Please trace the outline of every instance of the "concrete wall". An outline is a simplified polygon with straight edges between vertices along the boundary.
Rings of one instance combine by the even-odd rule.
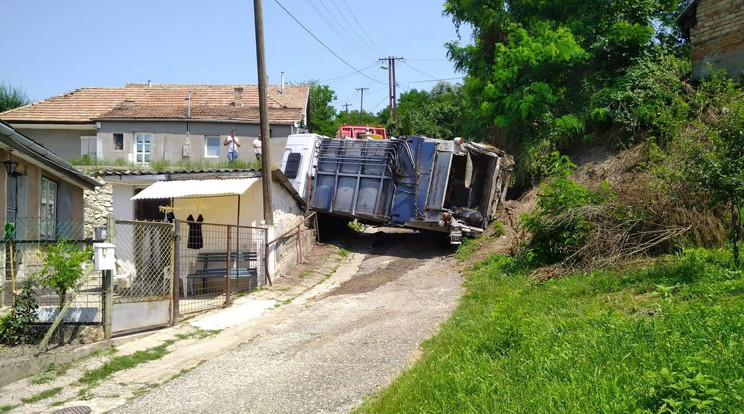
[[[40,202],[40,193],[42,177],[47,179],[57,184],[56,210],[57,222],[65,225],[59,228],[58,236],[67,238],[78,239],[83,237],[84,203],[82,188],[64,181],[57,173],[23,161],[15,158],[19,163],[16,171],[18,183],[17,198],[17,221],[18,237],[29,239],[39,238]],[[0,212],[3,221],[7,221],[6,210],[7,201],[6,197],[7,175],[3,167],[1,168],[0,177]],[[0,149],[0,159],[6,160],[8,156],[6,151]]]
[[[81,136],[96,136],[96,130],[65,130],[24,128],[22,124],[14,124],[15,129],[45,147],[64,160],[69,161],[73,158],[79,158],[81,155]]]
[[[693,76],[696,80],[709,74],[707,64],[711,63],[715,69],[725,69],[731,77],[737,77],[744,74],[744,0],[699,0],[696,13],[697,23],[690,31],[691,40],[693,46],[691,56],[693,63]]]
[[[134,134],[140,132],[153,133],[153,141],[151,151],[153,161],[164,160],[174,163],[182,160],[201,161],[226,161],[228,152],[221,142],[219,157],[206,157],[206,136],[219,136],[222,142],[231,130],[235,129],[243,147],[239,148],[240,160],[249,161],[255,160],[252,144],[254,138],[258,136],[259,125],[253,124],[206,122],[193,122],[189,124],[190,136],[186,134],[187,122],[177,122],[165,121],[161,122],[145,121],[140,122],[124,121],[107,121],[102,123],[97,135],[101,142],[102,158],[109,161],[121,160],[128,162],[134,162]],[[292,127],[288,125],[272,125],[272,162],[278,166],[281,162],[286,137],[292,133]],[[117,151],[114,146],[114,133],[123,133],[123,149]],[[188,156],[184,156],[184,147],[188,144]]]

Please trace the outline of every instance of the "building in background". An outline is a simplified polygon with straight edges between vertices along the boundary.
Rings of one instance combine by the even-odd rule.
[[[84,157],[98,164],[147,166],[152,162],[163,161],[172,165],[182,162],[198,162],[227,161],[226,148],[221,144],[234,128],[246,144],[241,148],[240,159],[246,161],[255,160],[251,143],[259,131],[258,85],[160,85],[149,83],[143,84],[128,84],[121,88],[104,88],[86,87],[2,113],[0,118],[24,134],[68,161]],[[281,161],[287,136],[298,131],[308,120],[309,87],[302,85],[271,85],[268,89],[272,160],[278,165]]]
[[[715,70],[724,68],[730,77],[735,78],[744,75],[744,0],[693,0],[678,18],[677,23],[689,34],[692,46],[691,57],[693,65],[693,79],[699,79],[709,75],[708,64]]]

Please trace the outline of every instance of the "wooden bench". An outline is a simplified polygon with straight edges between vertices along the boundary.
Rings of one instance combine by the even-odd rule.
[[[231,253],[230,262],[228,267],[227,252],[202,252],[197,255],[196,263],[201,263],[202,267],[187,275],[185,279],[202,279],[202,283],[203,289],[206,289],[207,279],[214,278],[225,278],[229,267],[229,274],[231,279],[248,278],[250,291],[257,285],[257,269],[258,257],[256,252],[246,252],[242,251]],[[191,287],[191,295],[195,297],[195,289],[193,281]]]

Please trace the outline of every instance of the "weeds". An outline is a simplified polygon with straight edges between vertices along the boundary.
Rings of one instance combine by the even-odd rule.
[[[4,406],[0,406],[0,413],[7,413],[17,407],[16,405],[2,405]]]
[[[63,387],[56,387],[51,389],[43,391],[30,397],[25,398],[21,398],[21,402],[28,404],[37,402],[54,396],[60,393],[63,389]]]
[[[58,365],[54,364],[50,364],[45,367],[43,371],[34,375],[29,381],[33,384],[43,384],[49,382],[54,379],[64,374],[69,368],[70,364]]]
[[[459,261],[464,261],[471,257],[479,248],[478,244],[476,240],[471,238],[463,238],[462,243],[457,247],[454,257]]]
[[[509,256],[492,256],[475,266],[466,273],[466,293],[449,321],[443,325],[439,334],[423,344],[424,358],[385,390],[364,404],[359,411],[380,413],[457,412],[614,412],[649,413],[741,412],[741,396],[744,389],[744,367],[739,362],[744,359],[741,329],[744,324],[744,272],[734,269],[731,255],[722,251],[694,250],[645,268],[630,269],[621,273],[598,271],[568,275],[562,279],[535,284],[528,269],[520,269]]]
[[[102,366],[96,369],[86,371],[83,376],[78,382],[85,385],[92,386],[107,378],[117,372],[123,370],[129,369],[141,364],[156,360],[161,358],[169,352],[166,348],[175,342],[174,340],[168,340],[162,344],[144,351],[138,351],[131,355],[118,356],[113,358]]]

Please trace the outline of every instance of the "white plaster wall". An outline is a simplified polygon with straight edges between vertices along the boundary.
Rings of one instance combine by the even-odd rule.
[[[116,220],[134,220],[134,203],[131,199],[134,195],[134,187],[128,185],[112,184],[113,190],[112,196],[113,198],[113,213]]]

